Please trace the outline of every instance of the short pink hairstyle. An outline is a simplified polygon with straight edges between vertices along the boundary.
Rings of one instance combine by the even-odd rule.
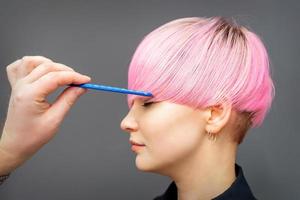
[[[194,108],[203,108],[221,103],[225,101],[230,101],[234,109],[239,112],[248,114],[248,121],[246,129],[240,131],[240,135],[236,139],[238,143],[241,143],[246,132],[250,126],[256,127],[261,125],[275,95],[275,89],[270,75],[268,54],[264,45],[259,36],[229,18],[217,16],[208,18],[200,17],[194,17],[182,18],[171,21],[157,28],[144,37],[142,41],[138,46],[133,56],[129,66],[128,75],[128,89],[148,91],[152,93],[155,97],[150,101],[167,101],[190,106]],[[134,99],[142,97],[135,95],[127,95],[128,107],[131,108]]]

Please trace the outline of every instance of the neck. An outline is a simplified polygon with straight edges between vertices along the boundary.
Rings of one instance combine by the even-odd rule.
[[[235,171],[236,145],[228,144],[225,146],[215,144],[211,145],[203,146],[193,155],[192,155],[181,163],[170,176],[175,182],[177,187],[178,195],[178,200],[187,200],[185,199],[194,200],[206,200],[211,199],[223,193],[227,189],[229,188],[236,178]]]

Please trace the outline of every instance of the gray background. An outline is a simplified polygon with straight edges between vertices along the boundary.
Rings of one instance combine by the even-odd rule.
[[[127,87],[127,68],[136,47],[144,36],[155,28],[173,19],[192,16],[212,16],[216,15],[231,16],[238,20],[240,24],[249,26],[262,37],[269,52],[272,65],[272,74],[276,89],[276,96],[271,110],[260,128],[250,130],[244,141],[240,146],[237,161],[243,167],[245,175],[255,195],[260,199],[300,199],[299,173],[300,165],[299,147],[300,136],[296,129],[299,118],[299,35],[299,4],[295,1],[228,1],[157,1],[30,1],[0,1],[0,33],[1,123],[3,124],[6,112],[10,90],[5,69],[8,64],[25,55],[42,55],[70,66],[81,73],[90,75],[95,83],[123,87]],[[78,101],[65,119],[57,135],[34,156],[14,172],[9,179],[0,188],[0,199],[6,200],[95,199],[151,199],[165,190],[170,181],[167,177],[138,171],[134,165],[135,156],[128,143],[129,135],[120,129],[120,123],[128,111],[126,95],[115,93],[90,91]],[[49,98],[54,99],[63,88]]]

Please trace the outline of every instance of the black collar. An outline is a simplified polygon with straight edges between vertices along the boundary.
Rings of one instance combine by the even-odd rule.
[[[230,187],[221,194],[211,200],[257,200],[253,194],[244,176],[242,168],[237,164],[235,162],[235,168],[236,178],[235,180]],[[165,192],[165,193],[157,197],[153,199],[155,200],[177,200],[177,188],[175,182],[173,181],[169,186]]]

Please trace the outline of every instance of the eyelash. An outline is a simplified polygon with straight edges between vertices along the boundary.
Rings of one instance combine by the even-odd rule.
[[[147,102],[145,103],[141,106],[148,107],[148,105],[150,105],[154,102]]]

